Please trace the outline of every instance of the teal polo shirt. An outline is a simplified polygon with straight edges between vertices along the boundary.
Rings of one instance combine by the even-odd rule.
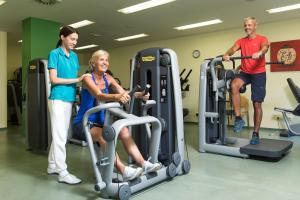
[[[59,78],[68,79],[72,79],[77,78],[78,72],[80,67],[79,66],[78,58],[76,54],[72,51],[70,51],[70,55],[68,56],[66,55],[61,47],[60,47],[51,51],[48,57],[48,69],[55,69],[57,72],[57,77]],[[49,99],[54,100],[60,100],[68,102],[74,102],[76,98],[76,83],[72,84],[61,84],[51,85],[51,91]]]

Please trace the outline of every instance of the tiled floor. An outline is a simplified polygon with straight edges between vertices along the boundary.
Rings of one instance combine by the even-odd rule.
[[[176,177],[173,181],[165,182],[132,197],[132,199],[140,200],[191,199],[228,200],[296,200],[300,199],[300,137],[288,138],[294,142],[294,146],[291,152],[281,160],[277,162],[268,162],[256,160],[238,158],[220,155],[198,153],[198,145],[197,124],[185,124],[185,130],[188,147],[189,158],[192,166],[191,172],[187,175]],[[47,160],[47,154],[43,153],[33,153],[26,150],[25,138],[22,134],[22,130],[18,127],[11,127],[0,131],[0,199],[15,200],[21,200],[25,199],[32,200],[59,200],[100,199],[99,196],[93,189],[95,179],[93,173],[88,149],[73,145],[67,145],[68,157],[68,167],[70,171],[82,179],[83,183],[79,185],[73,186],[57,183],[57,176],[50,176],[46,175]],[[278,138],[278,132],[271,130],[262,130],[261,133],[263,137]],[[252,132],[246,129],[241,136],[246,137]]]

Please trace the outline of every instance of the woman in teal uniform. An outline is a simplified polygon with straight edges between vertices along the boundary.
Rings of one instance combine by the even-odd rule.
[[[72,109],[72,105],[75,100],[76,90],[76,84],[82,80],[86,74],[78,78],[79,65],[77,55],[72,51],[77,43],[78,37],[78,32],[73,28],[69,26],[64,26],[60,31],[59,36],[59,40],[55,49],[50,52],[48,59],[48,67],[50,75],[51,84],[50,103],[51,128],[52,136],[52,141],[48,158],[49,165],[48,163],[47,174],[59,174],[58,181],[69,184],[79,184],[81,180],[68,172],[66,161],[66,145]]]

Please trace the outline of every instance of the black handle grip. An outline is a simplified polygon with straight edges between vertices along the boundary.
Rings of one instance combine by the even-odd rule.
[[[282,65],[286,64],[282,61],[269,61],[271,62],[266,62],[266,64],[274,64]]]
[[[186,70],[186,68],[185,68],[181,71],[180,76],[182,76],[183,74]]]
[[[144,95],[148,94],[150,90],[151,86],[150,84],[147,84],[143,92]]]
[[[186,81],[187,79],[190,75],[192,71],[192,69],[190,69],[186,77],[185,78]]]
[[[233,65],[233,69],[235,69],[235,60],[247,59],[251,59],[253,57],[251,56],[239,56],[235,57],[230,57],[230,61],[232,61]],[[222,60],[224,60],[223,57]]]
[[[141,90],[141,89],[140,85],[136,85],[128,94],[131,98],[132,97],[134,93],[140,90]]]
[[[235,57],[230,57],[230,60],[237,60],[246,59],[250,59],[253,57],[251,56],[239,56]]]

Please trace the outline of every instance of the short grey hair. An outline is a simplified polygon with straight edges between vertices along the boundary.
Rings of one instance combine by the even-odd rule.
[[[256,25],[257,23],[257,21],[255,17],[247,17],[245,18],[244,19],[244,23],[250,20],[252,20]]]

